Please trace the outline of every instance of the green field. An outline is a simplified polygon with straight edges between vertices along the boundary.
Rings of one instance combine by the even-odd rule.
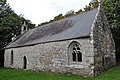
[[[80,76],[72,75],[59,74],[47,73],[40,72],[38,73],[39,72],[25,71],[12,69],[0,68],[0,80],[120,80],[120,67],[117,66],[105,72],[98,76],[91,78],[84,78]]]

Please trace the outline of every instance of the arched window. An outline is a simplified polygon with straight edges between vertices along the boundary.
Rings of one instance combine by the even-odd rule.
[[[14,59],[13,54],[13,50],[11,50],[11,65],[13,65],[13,57]]]
[[[73,46],[72,57],[73,61],[78,62],[82,62],[82,53],[80,51],[80,45],[77,43],[76,42]]]
[[[69,49],[68,48],[69,51],[68,57],[69,55],[68,60],[69,58],[69,63],[74,62],[82,62],[82,55],[80,45],[78,42],[74,41],[69,45],[69,48],[68,46]]]
[[[27,59],[25,55],[23,58],[23,69],[26,69],[27,67]]]

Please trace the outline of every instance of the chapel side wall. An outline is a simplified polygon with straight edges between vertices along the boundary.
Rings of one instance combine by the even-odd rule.
[[[82,39],[78,39],[62,41],[56,42],[46,43],[30,46],[16,48],[6,49],[5,52],[5,67],[9,67],[19,69],[23,69],[23,57],[26,56],[27,60],[27,68],[28,70],[43,71],[48,72],[65,73],[70,73],[79,75],[88,76],[93,76],[94,58],[93,50],[93,46],[90,42],[90,39],[88,38],[84,38]],[[82,58],[82,62],[74,64],[69,64],[68,57],[70,53],[68,53],[68,46],[69,46],[71,42],[72,42],[75,41],[79,42],[81,46]],[[10,55],[12,49],[13,51],[14,56],[13,65],[10,64]]]
[[[102,11],[101,9],[99,13],[100,14],[98,14],[96,19],[94,23],[93,34],[93,39],[94,43],[93,41],[94,48],[94,52],[95,56],[94,55],[95,63],[95,67],[94,71],[95,75],[97,75],[104,71],[105,70],[110,68],[115,65],[116,61],[115,56],[115,46],[114,41],[112,37],[112,35],[109,24],[108,23],[107,19],[105,15]]]

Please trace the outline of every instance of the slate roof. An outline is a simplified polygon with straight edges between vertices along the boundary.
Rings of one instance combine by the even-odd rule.
[[[54,41],[63,40],[77,38],[88,36],[90,36],[91,30],[92,25],[95,18],[96,14],[98,10],[99,9],[93,9],[93,10],[82,13],[71,17],[67,18],[57,21],[41,26],[38,27],[30,30],[19,36],[16,40],[12,42],[7,46],[6,47],[6,48],[17,47],[21,46],[30,45],[34,44],[47,42]]]

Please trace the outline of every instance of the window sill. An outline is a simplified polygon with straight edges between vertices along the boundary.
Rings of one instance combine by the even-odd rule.
[[[71,68],[84,68],[84,66],[79,64],[80,65],[76,64],[73,64],[66,67]]]

